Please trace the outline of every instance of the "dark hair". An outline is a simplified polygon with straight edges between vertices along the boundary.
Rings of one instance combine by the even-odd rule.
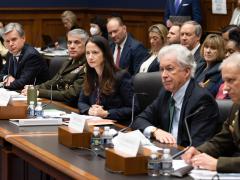
[[[221,33],[224,33],[229,32],[236,29],[238,29],[240,28],[236,25],[228,25],[226,26],[221,29]]]
[[[231,30],[229,33],[229,41],[234,41],[236,45],[236,47],[240,49],[240,29],[233,29],[235,30]]]
[[[108,33],[106,25],[107,22],[106,19],[99,16],[96,16],[90,19],[90,23],[97,24],[99,27],[102,33],[102,36],[107,39],[108,39]]]
[[[108,42],[104,37],[100,36],[91,36],[86,43],[86,46],[89,42],[93,43],[100,48],[103,54],[104,62],[104,66],[101,79],[101,82],[99,82],[99,78],[94,68],[91,68],[88,64],[87,62],[86,67],[86,75],[84,80],[83,89],[85,95],[89,95],[93,92],[96,87],[97,84],[100,89],[100,93],[105,95],[109,95],[114,92],[114,88],[116,80],[115,78],[115,74],[118,70],[119,69],[115,66],[112,53]]]

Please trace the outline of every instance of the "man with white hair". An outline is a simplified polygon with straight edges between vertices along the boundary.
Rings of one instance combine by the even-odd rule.
[[[163,85],[157,98],[141,113],[137,117],[133,125],[133,128],[141,130],[146,136],[155,138],[162,143],[176,143],[182,146],[188,146],[190,142],[188,137],[186,128],[184,124],[184,119],[186,118],[192,140],[194,146],[201,144],[213,136],[217,129],[217,123],[219,116],[219,112],[217,104],[209,92],[198,85],[193,78],[195,71],[196,64],[192,54],[186,47],[178,44],[173,44],[162,48],[159,53],[158,58],[161,59],[160,64],[160,74]]]
[[[239,158],[240,146],[239,144],[240,140],[240,123],[239,119],[240,91],[239,92],[240,86],[240,53],[235,53],[224,60],[220,67],[222,74],[223,79],[225,83],[224,86],[224,90],[228,92],[229,95],[234,103],[231,112],[228,119],[224,123],[221,132],[215,135],[212,139],[198,147],[197,148],[191,147],[182,157],[186,162],[192,164],[193,166],[224,173],[240,173],[240,156]]]

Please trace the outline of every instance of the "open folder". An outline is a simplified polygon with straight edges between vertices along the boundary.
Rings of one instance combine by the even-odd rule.
[[[62,123],[62,118],[35,118],[31,119],[10,119],[9,122],[15,125],[20,126],[34,126],[51,125],[61,125]]]

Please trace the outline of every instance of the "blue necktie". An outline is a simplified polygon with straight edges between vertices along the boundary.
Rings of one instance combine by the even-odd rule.
[[[175,0],[175,4],[174,2],[175,6],[175,13],[177,13],[180,3],[180,0]]]
[[[14,69],[13,67],[14,72],[13,70],[14,74],[14,77],[16,77],[18,64],[17,58],[14,56],[13,57],[13,61]]]

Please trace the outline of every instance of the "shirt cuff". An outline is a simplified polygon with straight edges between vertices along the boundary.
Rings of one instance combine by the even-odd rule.
[[[152,132],[157,128],[153,126],[148,126],[148,127],[144,129],[143,133],[147,138],[151,138],[151,136]]]

